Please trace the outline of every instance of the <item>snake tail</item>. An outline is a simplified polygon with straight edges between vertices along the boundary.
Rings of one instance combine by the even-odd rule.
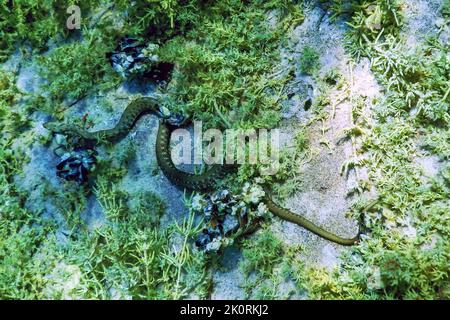
[[[316,225],[307,219],[301,216],[296,214],[285,208],[277,205],[268,195],[266,191],[265,203],[268,209],[275,215],[282,219],[296,224],[321,237],[330,241],[346,246],[354,245],[358,241],[359,237],[359,232],[356,237],[352,238],[343,238],[328,231]]]

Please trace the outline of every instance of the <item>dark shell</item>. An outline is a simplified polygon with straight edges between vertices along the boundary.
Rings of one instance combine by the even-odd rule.
[[[123,38],[115,50],[109,54],[109,59],[112,66],[114,70],[120,74],[124,79],[134,74],[142,74],[147,69],[148,59],[142,52],[145,47],[138,39],[127,37]]]
[[[138,39],[128,37],[124,37],[114,51],[108,54],[108,55],[112,68],[124,78],[128,78],[131,76],[135,76],[142,77],[149,81],[162,85],[167,85],[170,81],[174,67],[174,63],[153,61],[143,53],[146,47],[145,43]],[[170,123],[175,125],[181,120],[177,119],[169,119]]]
[[[230,192],[227,190],[222,190],[217,193],[217,196],[218,200],[222,201],[223,202],[227,201],[230,197]]]
[[[96,162],[96,153],[94,150],[86,148],[79,148],[67,153],[62,156],[60,162],[56,166],[56,172],[57,176],[64,179],[68,181],[74,181],[80,184],[82,184],[88,181],[88,174],[94,170]]]
[[[226,236],[229,236],[238,231],[240,224],[238,218],[232,215],[226,215],[221,225],[223,234]]]
[[[201,249],[207,251],[211,251],[208,247],[209,244],[219,237],[223,239],[230,237],[238,233],[241,228],[245,230],[249,227],[249,213],[250,207],[239,202],[239,196],[233,195],[230,191],[225,189],[214,193],[205,199],[207,203],[203,209],[203,213],[206,219],[205,220],[209,228],[203,230],[203,232],[196,238],[196,245]]]
[[[196,240],[195,243],[198,248],[203,249],[216,238],[220,236],[220,232],[217,228],[213,228],[211,227],[206,229],[206,228],[202,230],[202,233],[198,235]]]
[[[216,209],[214,204],[211,203],[206,206],[205,206],[204,210],[204,214],[208,216],[213,215],[211,214],[215,213]]]
[[[174,63],[164,62],[153,63],[149,70],[145,72],[143,76],[153,82],[164,85],[170,82],[172,75],[172,74],[174,67]]]

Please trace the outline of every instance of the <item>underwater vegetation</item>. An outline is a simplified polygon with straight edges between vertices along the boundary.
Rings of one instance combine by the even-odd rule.
[[[345,48],[353,63],[366,58],[382,92],[382,97],[369,102],[365,97],[351,95],[353,127],[345,131],[347,139],[361,139],[358,160],[343,166],[343,172],[361,167],[369,169],[368,181],[359,181],[358,195],[371,188],[378,194],[372,205],[363,196],[350,209],[350,215],[359,221],[363,234],[358,244],[342,254],[338,265],[332,270],[309,265],[300,258],[305,248],[295,244],[287,244],[270,230],[270,219],[252,237],[240,237],[238,220],[268,215],[266,208],[262,207],[253,181],[257,177],[283,200],[301,188],[301,174],[297,164],[310,154],[307,125],[296,128],[294,148],[283,150],[280,169],[275,176],[260,178],[257,166],[242,166],[238,173],[218,182],[222,192],[186,196],[186,209],[181,220],[163,224],[160,219],[168,212],[166,200],[154,192],[143,191],[137,196],[122,189],[121,182],[137,151],[130,140],[128,146],[109,146],[94,155],[92,150],[76,149],[63,156],[53,171],[62,178],[55,185],[48,176],[32,189],[43,199],[33,209],[26,205],[31,193],[18,182],[29,173],[24,169],[30,162],[30,149],[39,146],[52,147],[52,136],[41,132],[35,118],[42,114],[63,121],[68,116],[64,112],[90,94],[102,95],[115,88],[126,78],[149,79],[160,72],[170,74],[170,79],[158,89],[167,95],[167,109],[183,112],[204,123],[206,127],[272,128],[280,124],[284,88],[294,77],[292,72],[279,72],[280,50],[286,43],[286,35],[307,19],[308,2],[294,0],[204,1],[198,0],[124,1],[91,0],[87,1],[22,0],[0,2],[0,62],[5,62],[18,52],[37,66],[39,74],[46,79],[41,92],[26,92],[17,87],[17,70],[0,69],[0,299],[155,299],[210,298],[214,285],[214,270],[222,268],[220,255],[226,246],[238,247],[243,255],[238,265],[244,276],[242,286],[247,298],[286,299],[297,293],[313,299],[450,299],[450,245],[450,172],[449,107],[450,101],[449,48],[439,35],[449,25],[450,1],[442,1],[439,14],[445,20],[439,31],[413,50],[407,47],[402,30],[407,20],[404,3],[396,0],[317,1],[331,14],[332,21],[346,21]],[[327,89],[350,82],[333,70],[321,78],[320,52],[306,45],[297,61],[301,74],[315,79],[321,84],[320,93],[309,105],[317,122],[325,116],[325,107],[330,104]],[[93,196],[105,217],[102,224],[92,228],[81,218]],[[414,160],[422,153],[439,160],[439,170],[433,177],[425,178]],[[66,28],[66,8],[71,4],[80,5],[83,28],[74,31]],[[53,199],[64,218],[62,222],[48,215],[48,199]],[[293,285],[292,292],[280,295],[280,289],[288,279]],[[78,184],[64,180],[85,181],[95,163],[89,184]],[[276,12],[277,20],[274,26],[267,21],[270,12]],[[115,107],[99,104],[98,108],[107,113]],[[89,128],[90,123],[87,117],[78,121]],[[239,237],[225,237],[236,232]]]

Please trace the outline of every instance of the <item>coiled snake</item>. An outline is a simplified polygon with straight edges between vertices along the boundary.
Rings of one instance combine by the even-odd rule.
[[[225,166],[219,165],[212,165],[206,172],[199,174],[189,173],[178,169],[173,162],[170,154],[170,141],[171,133],[178,126],[161,119],[159,122],[156,144],[156,155],[158,164],[168,179],[178,186],[187,189],[199,191],[212,190],[216,181],[223,178],[230,171]],[[142,114],[149,113],[160,115],[157,98],[143,97],[134,100],[127,106],[115,127],[111,129],[89,132],[79,126],[72,124],[62,124],[54,122],[49,122],[44,125],[45,128],[55,133],[60,133],[81,138],[85,141],[90,141],[96,143],[103,140],[111,141],[115,141],[125,136]],[[266,190],[264,200],[267,207],[274,215],[303,227],[308,230],[323,238],[342,245],[353,245],[358,240],[358,236],[350,239],[343,238],[325,230],[305,218],[294,213],[285,208],[278,206],[271,198]]]

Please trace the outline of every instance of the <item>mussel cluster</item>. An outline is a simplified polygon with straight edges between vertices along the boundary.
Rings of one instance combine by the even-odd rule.
[[[119,43],[119,44],[114,51],[108,54],[110,62],[114,70],[125,79],[126,79],[132,76],[140,76],[152,82],[163,86],[167,85],[170,81],[173,69],[174,69],[174,64],[169,62],[159,61],[159,58],[156,52],[159,47],[157,44],[149,43],[145,43],[138,39],[130,37],[124,37]]]
[[[70,181],[74,181],[80,184],[82,184],[88,181],[88,176],[89,172],[93,171],[95,167],[97,154],[95,150],[88,148],[84,147],[80,147],[62,154],[60,162],[56,165],[57,176],[66,180]]]
[[[265,193],[259,187],[246,184],[243,189],[243,193],[239,195],[234,195],[228,190],[222,190],[205,197],[197,195],[193,198],[192,205],[193,210],[204,215],[206,226],[197,237],[195,243],[198,248],[207,252],[216,252],[232,242],[235,237],[247,233],[256,226],[267,213],[267,209],[261,200]]]
[[[130,37],[125,37],[120,42],[116,49],[109,54],[109,59],[114,70],[124,78],[126,78],[132,75],[141,74],[146,71],[151,63],[158,61],[158,57],[151,52],[157,49],[157,45],[153,45],[145,46],[140,40]]]

